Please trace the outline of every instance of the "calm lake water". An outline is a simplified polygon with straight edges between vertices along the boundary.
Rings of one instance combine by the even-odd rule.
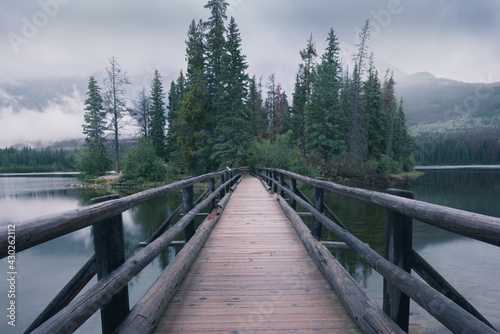
[[[414,222],[414,236],[413,247],[462,293],[495,327],[500,328],[500,290],[495,280],[500,274],[500,248],[449,233],[419,222]],[[22,333],[60,290],[94,253],[91,229],[87,228],[16,254],[17,271],[16,294],[17,316],[15,329],[7,324],[6,313],[0,319],[0,333]],[[107,191],[86,190],[70,188],[69,184],[77,181],[71,177],[0,177],[0,226],[42,215],[76,208],[87,205],[91,198],[108,194]],[[426,170],[420,184],[411,188],[417,199],[479,213],[500,217],[500,169],[456,169],[452,170]],[[355,235],[383,255],[384,246],[385,211],[375,206],[326,194],[328,204]],[[144,241],[181,202],[181,193],[175,193],[164,198],[139,205],[123,214],[127,258],[138,251],[137,242]],[[333,250],[335,254],[367,292],[378,304],[382,304],[382,278],[350,250]],[[159,275],[168,262],[175,254],[176,249],[169,249],[147,267],[129,284],[130,304],[134,305]],[[442,332],[438,323],[428,317],[418,305],[412,304],[412,328],[417,333],[421,327],[438,328],[436,332]],[[99,311],[79,329],[76,333],[100,333]],[[5,278],[0,280],[0,309],[6,310],[8,286]],[[6,258],[0,261],[0,269],[5,277],[8,271]],[[324,231],[325,239],[336,239]]]

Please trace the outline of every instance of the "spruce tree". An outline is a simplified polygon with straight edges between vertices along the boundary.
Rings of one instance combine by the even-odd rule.
[[[224,88],[223,94],[218,94],[219,101],[217,101],[219,109],[215,117],[216,124],[215,131],[215,142],[214,151],[212,158],[223,165],[235,166],[246,163],[248,159],[250,146],[252,139],[249,108],[245,103],[248,92],[248,77],[246,70],[248,66],[245,61],[245,57],[241,51],[241,39],[238,27],[233,17],[231,17],[227,32],[227,36],[226,51],[222,59],[222,67],[220,77],[220,82]]]
[[[106,127],[106,113],[103,107],[103,99],[100,93],[100,88],[95,78],[91,75],[88,85],[87,99],[85,101],[85,108],[83,130],[83,134],[85,134],[85,148],[79,158],[78,169],[90,175],[95,175],[104,174],[109,166],[109,161],[106,157],[104,144],[105,140],[104,134]]]
[[[176,141],[179,146],[180,152],[189,169],[194,172],[202,172],[213,170],[210,157],[212,153],[213,139],[213,118],[210,112],[210,97],[208,87],[206,51],[206,46],[204,42],[204,23],[200,21],[197,25],[193,19],[188,31],[188,37],[186,41],[186,55],[187,65],[186,80],[178,117],[177,128],[179,129],[173,132],[178,136]]]
[[[186,85],[186,80],[182,71],[181,71],[176,83],[172,80],[170,89],[168,93],[168,105],[167,126],[166,149],[167,153],[166,155],[167,161],[171,162],[179,151],[179,145],[177,141],[181,131],[179,126],[179,122],[182,104],[182,101],[184,97]]]
[[[363,106],[368,118],[368,150],[369,158],[379,159],[381,155],[385,153],[385,149],[387,136],[387,130],[388,120],[386,112],[383,105],[383,98],[378,74],[373,65],[373,60],[371,60],[367,80],[364,85]]]
[[[392,152],[394,129],[394,124],[396,119],[397,107],[397,101],[395,97],[395,82],[393,78],[393,74],[391,74],[390,78],[386,78],[383,89],[383,102],[385,111],[388,116],[388,131],[386,141],[386,147],[385,154],[390,157],[392,156]]]
[[[340,76],[341,68],[338,43],[333,29],[331,29],[327,39],[328,45],[322,57],[322,61],[317,66],[313,73],[311,100],[305,109],[306,123],[306,147],[308,151],[319,154],[325,161],[342,154],[345,153],[345,142],[341,131],[343,120],[340,107],[340,96],[341,80]]]
[[[150,115],[150,122],[149,126],[150,132],[150,139],[155,149],[156,155],[161,158],[165,158],[166,130],[166,125],[165,104],[164,100],[165,96],[161,75],[158,70],[155,70],[154,76],[151,83],[151,90],[150,94],[151,98]]]
[[[413,151],[413,147],[414,145],[413,140],[409,133],[403,108],[403,98],[401,97],[396,118],[394,132],[394,137],[392,149],[393,151],[394,159],[399,162],[402,167],[403,171],[407,172],[411,170],[413,166],[413,163],[411,158]]]
[[[247,104],[250,109],[251,114],[250,115],[253,135],[258,139],[264,139],[267,135],[267,115],[264,108],[262,96],[262,87],[261,83],[257,83],[255,74],[249,81],[249,94]]]
[[[211,15],[206,23],[207,30],[205,35],[206,43],[206,70],[209,99],[209,113],[216,119],[220,118],[219,113],[223,112],[224,107],[222,103],[225,93],[225,88],[222,82],[223,63],[227,48],[225,36],[226,31],[225,22],[227,19],[226,13],[228,4],[225,0],[209,0],[205,7],[210,10]],[[209,134],[213,139],[215,137],[215,123],[210,125]],[[211,152],[211,149],[206,150]]]
[[[362,78],[364,74],[366,65],[366,61],[368,57],[368,47],[371,36],[369,20],[367,20],[362,30],[359,34],[358,52],[355,56],[355,65],[351,82],[350,81],[351,101],[350,126],[348,146],[349,146],[349,159],[351,164],[358,165],[364,162],[368,157],[367,116],[362,104],[363,84]]]
[[[315,62],[317,55],[316,48],[311,34],[305,49],[300,51],[302,62],[299,66],[299,70],[296,77],[296,81],[293,94],[292,117],[291,123],[292,131],[292,140],[296,142],[299,146],[303,148],[305,144],[305,106],[309,101],[312,88],[312,73],[315,67]]]
[[[139,129],[139,137],[143,138],[147,140],[149,139],[149,126],[150,120],[149,122],[150,106],[150,98],[146,91],[144,87],[138,94],[136,98],[133,103],[134,104],[134,108],[130,110],[131,117],[135,120],[136,124]]]

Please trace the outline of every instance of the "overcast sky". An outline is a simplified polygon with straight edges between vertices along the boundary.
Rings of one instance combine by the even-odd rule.
[[[29,143],[41,139],[60,139],[81,137],[84,91],[89,75],[96,75],[101,82],[109,58],[114,55],[120,64],[129,74],[133,82],[132,91],[138,91],[143,85],[148,87],[155,68],[160,70],[167,90],[172,79],[185,69],[185,42],[187,29],[192,20],[207,19],[210,13],[204,7],[208,0],[22,0],[1,0],[0,6],[0,147],[23,142]],[[368,18],[372,24],[372,37],[370,48],[378,62],[406,73],[428,71],[437,76],[469,82],[500,82],[500,0],[306,0],[229,0],[228,17],[234,16],[239,27],[251,75],[263,76],[265,82],[270,73],[275,73],[277,81],[282,83],[290,99],[300,57],[298,52],[305,47],[308,37],[312,34],[320,55],[324,49],[327,32],[333,27],[338,37],[342,48],[342,57],[346,62],[350,60],[359,30]],[[46,82],[53,79],[64,79],[78,87],[61,96],[54,92],[54,100],[37,107],[33,95],[16,96],[1,89],[2,85],[21,89],[28,82]]]

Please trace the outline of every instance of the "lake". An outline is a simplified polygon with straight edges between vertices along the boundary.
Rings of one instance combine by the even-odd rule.
[[[495,280],[500,274],[500,248],[492,246],[450,233],[415,221],[413,247],[446,278],[496,327],[500,329],[500,291]],[[5,315],[0,323],[0,333],[22,333],[94,252],[91,229],[87,228],[19,253],[16,257],[17,272],[17,316],[15,329],[8,325]],[[87,205],[91,198],[109,194],[107,190],[70,189],[69,184],[77,181],[72,177],[55,177],[19,176],[15,177],[0,177],[0,224],[4,225],[42,215],[76,208]],[[500,169],[468,169],[427,169],[419,184],[411,187],[416,199],[479,213],[500,217]],[[326,193],[326,202],[354,234],[382,254],[384,249],[385,211],[373,205],[346,199]],[[123,214],[127,258],[138,251],[137,243],[146,239],[181,202],[181,193],[175,193],[164,198],[141,204]],[[352,251],[339,249],[332,251],[366,291],[380,306],[382,302],[382,278]],[[170,247],[129,283],[130,305],[134,305],[175,255],[176,249]],[[442,332],[439,323],[428,317],[419,306],[412,303],[410,320],[413,331],[420,333],[422,328],[430,328],[426,332]],[[100,321],[98,312],[79,329],[77,333],[100,333]],[[5,278],[0,283],[1,309],[6,310],[8,285]],[[3,258],[0,262],[1,270],[7,275],[7,261]],[[324,238],[335,240],[334,236],[324,232]]]

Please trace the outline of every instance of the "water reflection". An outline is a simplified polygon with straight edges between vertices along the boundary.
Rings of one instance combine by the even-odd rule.
[[[500,292],[493,277],[499,276],[500,249],[415,221],[413,247],[462,293],[496,326],[500,328],[500,317],[497,313],[500,306]],[[19,253],[17,257],[19,288],[18,326],[15,331],[4,322],[0,322],[0,333],[21,333],[88,259],[94,253],[91,229],[87,228]],[[77,180],[65,177],[35,178],[0,178],[0,225],[88,205],[90,199],[108,194],[108,190],[96,190],[74,189],[67,186]],[[498,202],[500,190],[500,170],[427,170],[421,184],[411,187],[416,199],[500,217],[500,206]],[[385,238],[385,210],[376,206],[325,192],[325,201],[352,233],[379,253],[383,255]],[[139,251],[137,244],[146,240],[181,202],[181,191],[141,204],[123,213],[126,253],[127,259]],[[333,253],[376,303],[382,304],[382,279],[368,264],[352,251],[347,249],[332,249]],[[130,305],[135,304],[173,258],[180,249],[170,248],[165,251],[130,282]],[[85,323],[77,333],[100,333],[100,322],[98,314]],[[433,321],[424,316],[415,320],[416,315],[424,313],[412,304],[413,321],[431,326]],[[331,232],[323,230],[323,239],[339,241]],[[0,291],[7,291],[6,280],[0,280]],[[6,294],[0,296],[1,308],[6,307]],[[313,190],[301,187],[308,197],[312,198]],[[6,259],[1,259],[0,266],[7,273]],[[119,191],[122,197],[135,191]],[[196,189],[195,199],[203,189]]]
[[[495,326],[500,328],[500,316],[498,312],[500,305],[500,290],[491,278],[499,275],[500,248],[479,242],[414,220],[413,237],[413,247],[464,295]],[[466,170],[426,170],[424,176],[420,179],[421,183],[410,188],[414,193],[416,199],[428,202],[483,214],[500,217],[500,170],[482,170],[468,169]],[[325,201],[353,234],[380,254],[384,254],[385,232],[385,209],[369,204],[345,198],[325,192]],[[347,249],[333,249],[332,252],[375,302],[382,305],[382,278],[368,264],[352,251]],[[412,304],[413,321],[431,327],[440,328],[438,324],[416,305]],[[323,230],[323,240],[339,240],[333,235]],[[312,199],[312,190],[306,190],[308,196]]]
[[[94,253],[92,230],[88,227],[26,250],[17,254],[16,261],[18,272],[17,311],[16,328],[9,327],[6,322],[0,322],[0,333],[22,333],[80,268]],[[70,188],[69,184],[77,182],[75,178],[61,177],[10,177],[0,179],[0,225],[4,225],[88,205],[92,198],[107,195],[110,191],[99,189],[80,189]],[[181,194],[178,192],[137,206],[123,213],[126,258],[129,258],[139,251],[138,242],[147,240],[151,234],[181,202]],[[180,249],[170,248],[165,251],[129,283],[130,304],[134,305],[156,279]],[[93,333],[100,332],[100,317],[98,312],[75,333]],[[6,294],[2,294],[0,301],[2,309],[6,309],[8,301]],[[6,280],[0,280],[0,291],[7,291]],[[7,273],[7,259],[1,259],[0,266]],[[122,197],[140,190],[119,191]],[[96,283],[95,277],[89,285],[90,286]]]

